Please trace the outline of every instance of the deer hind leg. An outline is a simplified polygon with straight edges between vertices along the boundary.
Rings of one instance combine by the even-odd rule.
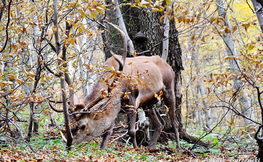
[[[150,111],[146,111],[147,116],[150,118],[154,125],[153,124],[154,129],[154,133],[150,142],[148,146],[146,147],[150,148],[155,146],[157,142],[158,138],[159,139],[162,129],[163,131],[164,125],[164,121],[160,116],[158,112],[156,110],[154,105],[153,107],[148,110]]]
[[[165,105],[169,108],[169,115],[171,122],[173,130],[174,131],[177,144],[177,148],[180,148],[179,138],[178,125],[178,124],[175,117],[175,96],[174,92],[171,87],[171,89],[169,90],[165,90],[164,93],[164,101]]]
[[[107,145],[107,141],[108,141],[113,131],[114,124],[112,124],[112,125],[109,129],[104,132],[103,137],[102,144],[101,142],[100,148],[104,150],[105,149]]]

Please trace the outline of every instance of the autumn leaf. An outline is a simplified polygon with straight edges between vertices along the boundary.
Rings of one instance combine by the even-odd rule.
[[[210,20],[211,24],[212,23],[216,20],[215,17],[211,17]]]
[[[225,56],[225,60],[233,59],[237,59],[236,58],[235,56],[227,56],[226,58]]]
[[[225,33],[231,33],[231,30],[227,27],[225,27],[225,31],[224,29]]]
[[[149,5],[150,3],[144,0],[142,0],[140,4],[143,5]]]
[[[160,12],[161,10],[157,8],[152,8],[152,12]]]
[[[163,21],[166,15],[164,15],[160,18],[160,22],[164,22]]]
[[[95,12],[91,12],[92,17],[95,19],[97,18],[97,14]]]
[[[138,81],[140,85],[142,85],[142,81],[138,79],[136,80]]]
[[[133,55],[135,58],[136,54],[136,50],[135,49]]]
[[[203,36],[201,40],[203,42],[205,42],[205,37]]]
[[[57,30],[57,27],[55,26],[54,27],[53,25],[52,30],[54,34]]]
[[[178,17],[177,18],[178,22],[181,23],[184,19],[184,17],[180,16]]]
[[[193,42],[195,38],[195,35],[194,35],[189,39]]]
[[[250,51],[254,49],[255,47],[255,43],[251,43],[247,44],[248,51],[249,49]]]
[[[233,30],[233,33],[237,30],[237,26],[234,26],[232,30]]]
[[[20,79],[16,79],[16,81],[20,84],[24,84],[24,81]]]
[[[166,0],[166,4],[169,5],[172,1],[173,0]]]
[[[12,74],[8,74],[7,76],[9,76],[11,81],[15,79],[16,78],[18,78],[16,76]]]
[[[247,30],[250,26],[250,21],[249,23],[243,24],[241,25],[245,28],[246,32]]]

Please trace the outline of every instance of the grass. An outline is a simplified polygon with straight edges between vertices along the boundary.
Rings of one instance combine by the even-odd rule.
[[[144,147],[136,148],[136,149],[129,145],[121,144],[116,141],[113,142],[109,141],[105,150],[100,150],[99,146],[102,138],[97,138],[87,145],[86,143],[72,147],[70,151],[65,150],[66,146],[59,134],[58,130],[56,128],[48,127],[50,121],[48,113],[45,113],[38,117],[39,125],[39,133],[32,136],[29,144],[37,151],[37,154],[33,153],[28,146],[19,140],[17,142],[9,139],[9,142],[0,146],[0,160],[8,160],[15,159],[19,161],[82,161],[126,161],[189,161],[193,160],[200,161],[207,161],[211,158],[220,158],[226,160],[233,160],[238,159],[241,157],[245,159],[254,159],[257,148],[257,146],[254,141],[249,138],[251,135],[243,133],[236,129],[231,130],[230,134],[227,134],[219,129],[215,129],[212,133],[206,135],[202,140],[203,141],[211,144],[211,148],[197,147],[192,150],[195,154],[195,158],[183,149],[180,150],[176,149],[176,142],[170,141],[164,144],[159,143],[155,146],[160,150],[155,152],[150,151]],[[198,138],[202,136],[206,133],[197,129],[193,129],[189,134]],[[189,149],[194,145],[183,140],[180,140],[180,145],[184,148]],[[58,124],[63,124],[63,119],[60,114],[54,113],[58,121]],[[27,125],[23,123],[20,124],[20,128],[25,135],[27,131]],[[20,116],[25,118],[29,114],[25,112]]]

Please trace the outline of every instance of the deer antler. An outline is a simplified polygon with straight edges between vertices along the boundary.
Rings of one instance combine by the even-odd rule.
[[[102,20],[107,23],[113,27],[117,30],[118,30],[122,37],[123,41],[123,44],[124,48],[123,46],[124,51],[123,49],[122,61],[119,60],[112,51],[110,52],[115,59],[119,62],[120,66],[119,71],[122,71],[125,64],[125,62],[127,54],[127,39],[125,33],[116,25],[109,22],[105,20]]]

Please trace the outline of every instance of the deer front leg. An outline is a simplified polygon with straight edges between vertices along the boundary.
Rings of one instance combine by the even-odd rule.
[[[160,121],[161,117],[158,117],[157,113],[155,109],[155,107],[152,108],[148,110],[150,111],[146,111],[147,116],[150,118],[154,125],[153,128],[154,126],[154,133],[150,142],[148,146],[146,147],[150,148],[155,146],[157,142],[158,138],[159,139],[162,129],[163,131],[164,125],[164,121]]]
[[[109,129],[104,132],[103,137],[102,143],[101,143],[100,147],[103,151],[105,149],[107,145],[107,141],[108,141],[113,131],[113,128],[114,124],[112,124],[112,125]]]
[[[133,144],[134,148],[137,148],[136,133],[135,125],[136,123],[136,115],[137,115],[135,111],[131,110],[129,110],[128,115],[129,126],[128,129],[128,133],[131,138],[131,140]]]

